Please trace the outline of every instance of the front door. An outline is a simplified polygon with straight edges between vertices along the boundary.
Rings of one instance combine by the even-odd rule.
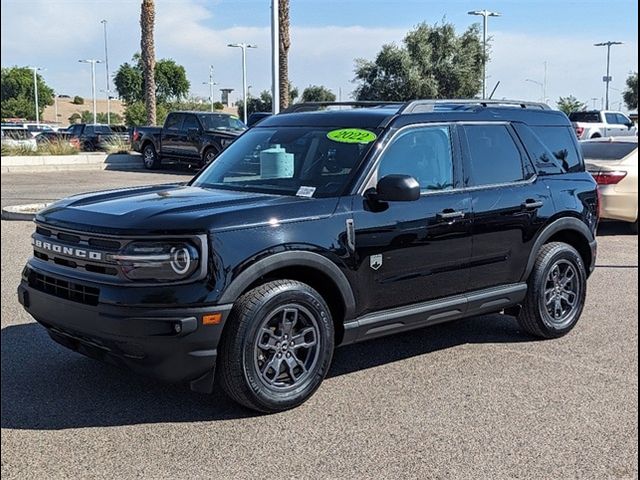
[[[356,270],[359,302],[363,313],[432,300],[464,292],[468,282],[468,263],[471,252],[471,212],[470,195],[459,188],[462,179],[458,144],[454,129],[448,125],[408,127],[397,132],[382,155],[370,183],[375,184],[379,178],[391,174],[411,175],[420,183],[422,193],[419,200],[408,202],[373,203],[362,197],[355,197],[353,218],[355,234]]]

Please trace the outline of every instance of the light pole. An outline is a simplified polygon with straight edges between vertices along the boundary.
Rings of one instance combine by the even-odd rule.
[[[271,0],[271,42],[272,64],[272,112],[274,115],[279,113],[280,94],[279,75],[279,50],[280,46],[279,31],[279,0]]]
[[[486,10],[477,10],[473,11],[469,11],[468,15],[483,16],[483,78],[482,99],[486,98],[486,73],[487,51],[487,44],[488,22],[488,17],[498,17],[502,15],[497,12],[493,12]]]
[[[246,48],[257,48],[257,46],[252,44],[240,43],[233,44],[228,44],[228,47],[241,48],[242,52],[242,61],[243,83],[243,106],[244,122],[248,121],[247,120],[247,86],[246,63]]]
[[[30,66],[26,68],[31,69],[33,73],[34,95],[35,109],[35,113],[36,125],[39,126],[39,116],[38,95],[37,76],[37,72],[43,70],[42,68],[34,66]]]
[[[525,79],[526,83],[527,82],[533,83],[537,85],[541,88],[542,96],[542,100],[544,103],[545,99],[544,84],[545,83],[531,79]]]
[[[614,41],[603,42],[594,44],[594,46],[607,46],[606,71],[606,76],[602,78],[606,85],[605,92],[605,110],[609,110],[609,84],[613,78],[610,75],[610,53],[612,45],[622,45],[624,42]]]
[[[95,65],[103,62],[95,59],[85,59],[83,60],[79,60],[80,63],[86,63],[91,64],[91,73],[92,89],[93,111],[93,124],[97,124],[97,115],[96,94],[95,71]]]
[[[213,65],[210,65],[209,72],[209,81],[207,82],[203,82],[203,84],[208,84],[210,88],[210,98],[211,112],[214,112],[214,85],[217,85],[217,83],[213,81]]]
[[[107,35],[107,21],[108,20],[104,19],[99,22],[103,24],[104,36],[105,67],[106,71],[106,98],[107,102],[106,106],[107,110],[107,123],[110,124],[110,86],[109,67],[108,58]]]

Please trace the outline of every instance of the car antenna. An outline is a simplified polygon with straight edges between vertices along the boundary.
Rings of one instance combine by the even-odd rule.
[[[500,83],[500,81],[498,81],[492,91],[488,98],[488,99],[492,99],[492,98]]]

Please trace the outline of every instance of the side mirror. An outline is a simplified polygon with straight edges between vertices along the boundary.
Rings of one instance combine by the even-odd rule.
[[[391,174],[385,176],[378,181],[375,191],[371,193],[372,199],[385,202],[398,201],[414,201],[420,199],[420,187],[417,181],[414,177],[407,175]]]
[[[635,123],[633,122],[629,122],[625,125],[629,128],[627,129],[632,129],[635,125]]]

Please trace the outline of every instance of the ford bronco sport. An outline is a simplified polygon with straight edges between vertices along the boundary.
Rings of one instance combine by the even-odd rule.
[[[243,134],[186,185],[165,185],[82,194],[59,201],[36,215],[32,257],[25,268],[18,291],[20,303],[61,344],[79,352],[172,382],[186,381],[194,391],[211,392],[216,382],[236,401],[258,411],[273,412],[295,407],[311,396],[327,374],[335,347],[477,314],[501,312],[516,316],[524,333],[543,338],[561,337],[575,326],[584,307],[587,279],[595,266],[598,201],[596,183],[586,171],[569,118],[545,105],[513,101],[423,100],[399,104],[350,102],[346,104],[296,104],[290,112],[271,116]]]

